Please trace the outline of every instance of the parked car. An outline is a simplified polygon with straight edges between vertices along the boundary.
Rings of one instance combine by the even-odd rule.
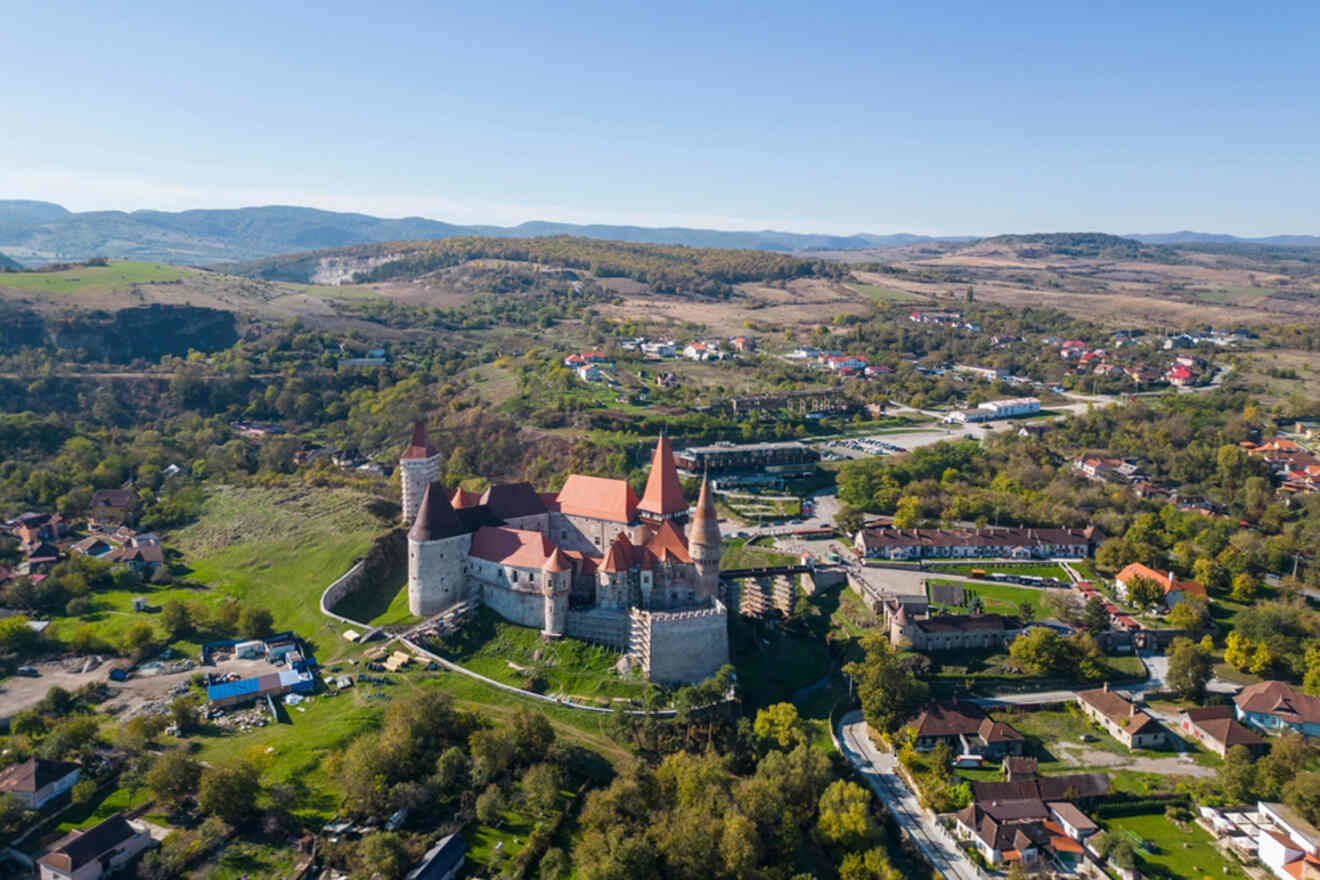
[[[19,666],[15,673],[21,676],[36,678],[40,677],[40,673],[36,668],[29,666]]]

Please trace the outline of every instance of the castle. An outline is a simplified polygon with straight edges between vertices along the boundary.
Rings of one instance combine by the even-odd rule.
[[[419,421],[400,460],[403,518],[408,531],[408,583],[410,612],[419,617],[432,617],[463,601],[475,599],[515,624],[538,627],[546,637],[573,636],[617,647],[653,681],[687,683],[704,679],[728,662],[727,611],[719,596],[722,544],[712,492],[704,479],[691,522],[667,437],[659,438],[646,487],[640,502],[626,481],[573,474],[557,493],[539,494],[527,483],[493,485],[480,495],[460,489],[449,493],[437,480],[440,458]]]

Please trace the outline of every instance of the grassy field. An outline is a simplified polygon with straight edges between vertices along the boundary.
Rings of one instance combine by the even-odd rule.
[[[524,688],[531,678],[541,679],[546,693],[571,695],[607,703],[615,697],[640,698],[649,686],[643,680],[622,680],[613,669],[621,654],[607,648],[570,638],[543,643],[537,630],[508,623],[489,609],[481,608],[458,632],[431,646],[436,653],[471,670],[500,682]]]
[[[421,618],[414,617],[409,610],[407,584],[406,577],[401,577],[396,583],[381,590],[372,592],[360,590],[351,594],[334,607],[334,613],[365,623],[380,627],[418,622]]]
[[[55,272],[17,272],[0,275],[0,286],[34,292],[59,293],[101,293],[123,288],[132,284],[177,281],[195,273],[189,270],[163,264],[136,262],[115,262],[103,267],[82,266]]]
[[[799,559],[791,554],[781,553],[759,547],[751,546],[738,538],[724,543],[720,566],[724,570],[771,566],[792,565],[797,563]]]
[[[1181,828],[1166,819],[1162,813],[1156,813],[1112,818],[1105,821],[1106,830],[1117,836],[1127,836],[1136,844],[1140,841],[1142,845],[1139,850],[1144,875],[1150,877],[1189,878],[1193,880],[1204,878],[1247,878],[1241,864],[1218,851],[1208,833],[1190,822]]]
[[[364,508],[370,496],[350,489],[275,489],[218,487],[209,494],[203,516],[195,523],[164,536],[165,545],[182,553],[182,575],[209,586],[214,596],[231,595],[240,601],[271,609],[277,629],[292,629],[311,642],[337,638],[338,625],[321,615],[318,604],[322,591],[366,552],[374,539],[388,527]]]
[[[1066,573],[1060,565],[1053,563],[1025,564],[1020,565],[1010,564],[978,563],[933,563],[926,566],[931,571],[971,576],[973,568],[982,571],[986,574],[1000,573],[1004,574],[1055,578],[1066,583],[1070,581]]]
[[[950,584],[963,587],[965,595],[969,602],[973,593],[981,599],[985,612],[1017,616],[1019,605],[1024,603],[1031,606],[1034,618],[1039,619],[1049,615],[1041,603],[1046,593],[1044,589],[1009,585],[987,582],[960,582],[935,579],[927,579],[927,585]],[[946,610],[952,613],[967,613],[965,608],[950,607]]]

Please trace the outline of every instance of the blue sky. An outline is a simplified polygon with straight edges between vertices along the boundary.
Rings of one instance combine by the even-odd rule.
[[[993,233],[1083,229],[1125,233],[1193,229],[1251,235],[1320,231],[1320,3],[1287,1],[1259,5],[1215,2],[935,3],[496,3],[474,4],[378,3],[92,4],[22,0],[7,5],[0,43],[0,197],[45,198],[75,210],[217,207],[281,203],[473,223],[514,223],[529,219],[835,232]]]

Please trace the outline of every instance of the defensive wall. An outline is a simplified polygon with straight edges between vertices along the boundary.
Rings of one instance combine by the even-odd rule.
[[[713,599],[711,607],[697,610],[670,612],[654,612],[637,609],[631,610],[631,625],[630,648],[650,680],[661,682],[687,682],[704,680],[729,662],[727,608],[717,599]]]

